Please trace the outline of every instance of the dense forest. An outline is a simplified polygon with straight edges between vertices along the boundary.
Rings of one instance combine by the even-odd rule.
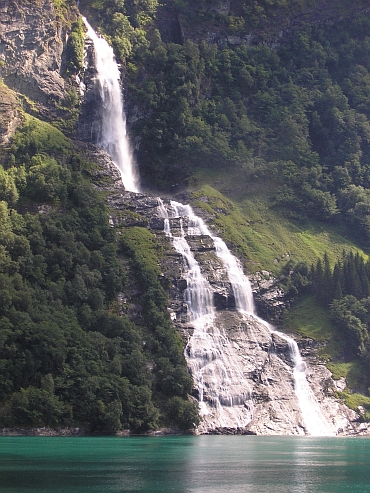
[[[118,239],[109,224],[107,207],[92,184],[94,164],[86,160],[62,133],[50,125],[29,116],[20,131],[14,135],[6,164],[0,170],[1,251],[0,384],[0,402],[4,403],[0,415],[2,426],[79,426],[91,433],[112,433],[123,428],[139,433],[158,428],[159,424],[191,429],[198,420],[196,407],[186,399],[193,385],[186,369],[181,339],[174,331],[165,313],[166,295],[158,280],[159,275],[152,237],[132,228]],[[144,319],[139,327],[123,313],[117,314],[116,296],[125,287],[130,267],[123,268],[124,259],[129,264],[143,294]],[[155,366],[154,376],[148,369],[148,360]]]
[[[308,0],[237,0],[229,2],[177,0],[80,0],[80,9],[112,44],[122,65],[130,137],[134,145],[144,189],[166,191],[194,189],[203,184],[205,176],[233,175],[246,196],[252,188],[264,194],[269,183],[268,207],[295,224],[315,222],[336,228],[357,247],[330,264],[327,255],[312,265],[291,262],[283,273],[287,299],[293,301],[312,292],[330,313],[347,350],[341,355],[346,361],[360,359],[363,371],[361,392],[366,393],[369,385],[370,269],[367,257],[370,235],[370,16],[365,2],[334,1],[330,4]],[[193,384],[186,370],[181,340],[172,327],[166,311],[166,291],[159,282],[158,255],[149,231],[129,227],[118,237],[109,225],[105,202],[93,186],[94,166],[67,136],[73,138],[81,108],[76,88],[69,90],[64,118],[49,124],[28,115],[1,156],[0,179],[0,426],[83,426],[88,432],[113,433],[123,428],[140,433],[166,425],[185,430],[193,428],[199,421],[196,405],[187,399]],[[70,24],[63,75],[67,79],[83,71],[83,24],[79,21]],[[131,277],[136,278],[144,308],[141,322],[116,311],[116,299]],[[74,0],[53,2],[62,13],[75,6]]]

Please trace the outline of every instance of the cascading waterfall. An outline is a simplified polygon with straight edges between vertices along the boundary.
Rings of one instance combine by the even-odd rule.
[[[244,274],[239,260],[233,256],[222,239],[213,235],[203,220],[195,215],[190,205],[184,205],[177,202],[171,201],[173,215],[181,220],[187,216],[188,222],[188,236],[206,235],[212,238],[217,256],[225,267],[234,293],[236,309],[241,315],[252,316],[267,328],[271,334],[275,333],[288,343],[294,368],[293,374],[295,391],[307,433],[316,436],[324,436],[333,435],[334,431],[325,418],[316,399],[307,382],[305,372],[306,366],[300,355],[297,343],[291,338],[274,329],[271,325],[256,316],[252,290],[249,280]],[[225,345],[227,347],[227,338],[214,327],[214,316],[205,321],[198,311],[194,311],[192,301],[189,305],[195,328],[185,353],[195,381],[199,384],[202,380],[207,361],[211,356],[213,366],[218,359],[222,360]],[[253,418],[253,405],[249,391],[240,392],[239,386],[239,393],[226,399],[214,398],[218,405],[231,408],[229,414],[234,414],[231,410],[235,405],[238,426],[247,424],[248,418],[240,419],[240,405],[244,405],[244,409],[248,410],[249,420]],[[189,262],[190,248],[186,241],[184,230],[181,226],[181,243],[186,246],[186,253],[183,247],[179,248],[179,242],[174,241],[174,247],[187,261],[189,272],[193,269],[194,257]],[[165,233],[170,236],[169,216],[161,200],[160,202],[160,210],[162,217],[165,217]],[[187,291],[199,290],[198,283],[189,283]],[[213,393],[217,395],[219,387],[218,382],[213,386]],[[236,379],[241,378],[240,370],[235,369],[234,374]],[[215,314],[210,310],[208,298],[207,305],[207,315]],[[201,390],[199,399],[202,405],[203,394]],[[197,275],[201,277],[199,265],[197,266]],[[205,407],[201,405],[201,410],[206,413]],[[212,345],[205,344],[206,339]],[[201,382],[200,387],[204,388]],[[204,285],[205,280],[201,280]]]
[[[200,267],[193,254],[187,240],[187,236],[207,235],[212,238],[217,256],[225,267],[234,293],[236,309],[241,316],[254,317],[269,330],[271,334],[276,334],[288,343],[294,367],[295,390],[308,435],[333,435],[333,430],[322,415],[320,408],[306,380],[305,365],[300,355],[296,341],[277,331],[266,322],[256,316],[251,286],[249,280],[244,274],[239,261],[231,253],[222,239],[213,235],[202,219],[196,216],[190,206],[171,201],[169,209],[158,199],[159,215],[164,218],[164,232],[172,239],[174,247],[182,256],[187,274],[187,287],[185,296],[189,311],[191,324],[194,330],[185,351],[188,365],[198,389],[201,412],[206,420],[209,416],[224,427],[244,427],[253,419],[253,404],[251,392],[238,365],[234,362],[236,353],[225,334],[218,329],[212,295],[212,289],[207,279],[202,275]],[[138,178],[132,158],[126,133],[126,125],[120,86],[120,73],[112,49],[105,40],[97,35],[85,19],[87,34],[94,43],[98,85],[103,105],[101,136],[98,144],[110,154],[121,175],[126,191],[139,192]],[[180,225],[175,235],[172,231],[171,221],[176,218]],[[184,229],[185,220],[187,224],[187,233]],[[203,382],[207,375],[207,385]]]
[[[302,416],[307,430],[310,435],[317,436],[330,436],[335,435],[332,425],[330,426],[323,414],[311,389],[308,384],[306,377],[306,364],[301,357],[297,343],[293,339],[277,331],[273,331],[276,333],[282,338],[286,340],[289,345],[292,360],[294,364],[294,369],[293,373],[295,385],[295,390],[298,400]]]
[[[228,271],[229,279],[232,285],[235,297],[236,309],[240,312],[244,312],[248,314],[254,315],[254,306],[252,290],[248,279],[244,275],[238,259],[232,255],[228,248],[222,239],[213,235],[203,220],[199,217],[195,215],[190,205],[184,205],[177,202],[171,201],[171,204],[179,217],[187,217],[189,222],[188,227],[188,235],[205,235],[211,237],[214,243],[216,250],[216,254],[222,261]]]
[[[134,192],[139,192],[139,181],[126,133],[126,121],[123,109],[123,102],[120,84],[120,72],[112,49],[104,38],[98,36],[85,18],[83,19],[87,29],[87,35],[93,42],[95,54],[95,64],[97,72],[96,82],[98,85],[100,95],[102,102],[102,120],[101,133],[97,144],[104,149],[111,157],[121,174],[123,184],[126,190]]]
[[[194,215],[190,206],[171,201],[170,206],[170,216],[161,199],[158,198],[160,216],[164,217],[164,228],[166,235],[171,237],[176,251],[182,255],[186,272],[187,288],[185,292],[185,300],[188,307],[191,325],[195,329],[185,349],[185,354],[189,368],[199,393],[200,408],[202,416],[218,423],[222,427],[244,428],[251,420],[253,416],[253,403],[251,399],[251,392],[234,357],[233,348],[225,335],[217,327],[215,321],[215,309],[213,303],[212,289],[207,279],[202,275],[200,267],[193,254],[185,236],[195,236],[209,233],[204,223],[198,217]],[[172,219],[179,220],[178,235],[173,234],[170,225]],[[189,222],[185,233],[183,222],[184,218]],[[204,380],[208,382],[206,386]]]

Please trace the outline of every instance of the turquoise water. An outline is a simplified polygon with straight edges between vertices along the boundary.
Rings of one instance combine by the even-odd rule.
[[[239,492],[248,493],[359,493],[370,492],[370,439],[360,438],[260,437],[251,436],[187,436],[183,437],[82,438],[52,437],[0,437],[0,493],[26,493],[80,493],[84,492],[115,493],[144,492],[209,493]]]

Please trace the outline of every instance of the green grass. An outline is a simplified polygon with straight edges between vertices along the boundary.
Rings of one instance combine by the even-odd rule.
[[[51,155],[60,157],[68,155],[72,149],[71,141],[59,130],[50,124],[42,121],[29,115],[25,115],[25,123],[15,134],[12,141],[11,151],[18,149],[25,149],[31,146],[35,154],[36,153],[46,153]]]
[[[208,212],[214,218],[214,226],[229,245],[234,248],[239,255],[244,258],[247,271],[251,273],[263,269],[278,275],[289,260],[295,263],[304,261],[310,265],[315,262],[327,252],[332,265],[341,257],[343,250],[359,251],[366,256],[356,245],[344,237],[340,229],[312,221],[301,224],[290,221],[279,212],[273,209],[269,197],[270,192],[266,184],[266,195],[259,190],[246,196],[232,199],[208,185],[204,185],[201,189],[192,193],[192,203]]]
[[[137,265],[144,274],[143,275],[151,276],[155,279],[159,274],[159,264],[160,246],[154,241],[155,237],[149,230],[144,227],[133,226],[133,227],[122,228],[121,242],[124,247],[135,259]]]
[[[350,408],[358,412],[360,406],[366,410],[362,416],[364,420],[369,421],[370,419],[370,397],[365,396],[359,393],[350,393],[346,391],[342,392],[336,392],[337,397],[344,400],[345,404]]]
[[[359,360],[355,360],[350,362],[332,361],[327,364],[328,369],[332,372],[334,380],[337,380],[341,378],[345,378],[349,387],[354,387],[361,381],[362,377],[363,366]]]
[[[296,302],[285,316],[283,322],[283,330],[311,338],[324,344],[318,351],[319,356],[332,374],[334,380],[345,378],[347,387],[344,392],[337,392],[337,397],[343,399],[348,407],[357,411],[359,405],[370,408],[370,398],[358,392],[352,394],[348,389],[364,389],[364,365],[360,360],[344,361],[342,358],[345,353],[345,343],[331,322],[328,311],[319,305],[313,296],[304,296]],[[366,413],[365,419],[370,419],[370,414]]]
[[[283,322],[284,330],[306,336],[318,341],[327,341],[333,338],[335,334],[335,330],[332,324],[327,311],[323,307],[319,306],[316,300],[313,296],[305,296],[297,300],[289,311],[285,316]],[[333,351],[333,356],[336,355]]]

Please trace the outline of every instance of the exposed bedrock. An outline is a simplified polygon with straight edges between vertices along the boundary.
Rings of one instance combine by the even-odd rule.
[[[0,76],[9,87],[25,96],[24,103],[28,110],[37,114],[48,120],[52,119],[58,112],[58,106],[64,100],[66,93],[66,82],[62,76],[64,52],[67,40],[67,25],[70,20],[75,20],[78,14],[77,10],[70,8],[68,12],[63,13],[71,19],[62,18],[53,0],[24,1],[20,2],[0,0]]]

